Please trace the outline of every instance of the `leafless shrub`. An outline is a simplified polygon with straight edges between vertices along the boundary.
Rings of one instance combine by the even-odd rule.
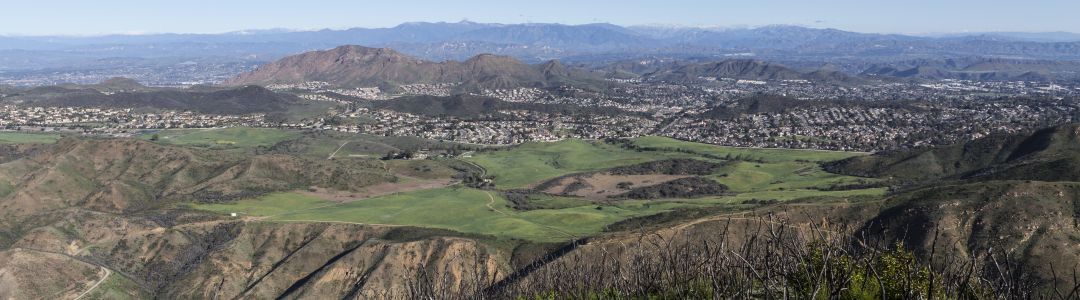
[[[749,299],[1079,299],[1080,286],[1075,269],[1070,271],[1072,278],[1059,278],[1055,272],[1053,281],[1039,281],[1009,255],[991,250],[986,253],[938,253],[934,250],[920,257],[895,240],[867,235],[846,229],[813,224],[799,226],[763,217],[756,220],[728,220],[720,229],[705,236],[685,230],[680,234],[641,233],[635,240],[628,242],[611,242],[582,245],[567,255],[552,259],[540,266],[504,276],[477,271],[472,278],[452,278],[433,272],[424,266],[415,269],[414,276],[406,278],[408,299]],[[1073,288],[1063,289],[1052,282],[1072,280]],[[932,249],[938,249],[935,236]]]

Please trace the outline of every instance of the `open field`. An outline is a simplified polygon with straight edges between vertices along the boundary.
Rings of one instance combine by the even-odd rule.
[[[787,161],[777,162],[758,163],[750,162],[739,162],[727,167],[719,174],[711,176],[715,180],[727,186],[736,192],[778,191],[816,188],[824,188],[834,185],[844,185],[874,182],[879,180],[835,174],[826,172],[815,163]]]
[[[563,197],[541,196],[537,204],[548,208],[525,211],[514,211],[499,193],[461,187],[451,187],[416,191],[339,203],[300,193],[280,193],[230,204],[195,205],[194,208],[223,213],[237,212],[251,216],[269,216],[268,221],[317,222],[336,222],[424,227],[448,229],[466,233],[482,234],[505,238],[515,238],[543,242],[563,241],[599,233],[608,225],[634,217],[646,216],[680,208],[704,207],[741,204],[747,200],[769,200],[786,201],[808,197],[846,197],[883,194],[884,189],[873,189],[831,192],[811,190],[774,191],[747,193],[734,196],[690,199],[646,200],[631,200],[599,205]]]
[[[335,202],[323,199],[319,197],[297,193],[275,193],[253,199],[246,199],[230,203],[214,204],[192,204],[193,208],[221,213],[221,214],[238,213],[242,216],[270,216],[298,210],[309,209],[334,204]]]
[[[306,191],[298,192],[299,194],[337,202],[347,202],[388,195],[396,193],[407,192],[445,187],[455,184],[455,180],[448,178],[422,179],[418,178],[409,178],[399,177],[399,180],[392,182],[384,182],[361,188],[356,191],[339,191],[332,189],[317,187],[313,187]]]
[[[598,210],[591,206],[516,212],[509,208],[505,199],[495,193],[460,187],[404,193],[356,201],[334,206],[299,211],[283,214],[270,219],[280,221],[323,221],[431,227],[447,229],[463,232],[540,241],[561,241],[598,232],[606,225],[630,216],[641,215],[636,212],[614,208]]]
[[[824,191],[831,187],[872,183],[869,179],[826,173],[817,162],[860,154],[851,153],[721,147],[656,138],[643,138],[636,141],[659,149],[640,151],[601,142],[572,140],[550,143],[531,143],[496,151],[481,152],[468,160],[485,168],[488,175],[494,176],[497,188],[506,190],[529,187],[546,180],[564,175],[587,172],[602,172],[587,176],[591,188],[581,189],[570,198],[538,193],[525,195],[524,210],[515,210],[500,190],[487,191],[455,185],[448,178],[453,172],[443,166],[430,166],[439,160],[389,161],[383,164],[388,172],[405,175],[400,183],[386,183],[387,187],[418,186],[385,193],[339,192],[329,191],[278,193],[228,204],[196,204],[194,208],[225,214],[235,212],[273,222],[338,222],[434,228],[505,238],[547,242],[561,241],[601,233],[606,226],[635,217],[647,216],[679,209],[725,206],[734,208],[752,207],[756,204],[801,199],[836,199],[880,197],[886,192],[880,188]],[[654,184],[688,175],[645,174],[639,175],[612,175],[602,171],[615,167],[673,158],[692,158],[721,162],[728,155],[741,157],[702,176],[728,186],[736,195],[680,199],[595,201],[618,191],[619,182],[633,182],[635,186]],[[322,152],[332,151],[333,143],[326,142],[318,148]],[[710,157],[701,157],[694,153],[706,153]]]
[[[509,208],[506,200],[497,193],[461,187],[449,187],[410,192],[340,203],[298,193],[279,193],[229,204],[208,204],[192,205],[193,208],[217,212],[224,214],[235,212],[254,217],[269,217],[267,221],[279,221],[338,222],[425,227],[448,229],[466,233],[472,233],[545,242],[562,241],[598,233],[607,225],[627,218],[657,213],[681,205],[676,203],[659,203],[650,207],[646,205],[628,205],[626,209],[616,206],[605,206],[598,209],[596,205],[579,204],[564,198],[553,197],[549,199],[552,206],[561,208],[518,211]]]
[[[873,180],[827,173],[818,166],[819,162],[836,160],[863,154],[846,152],[773,149],[755,149],[726,147],[680,141],[661,137],[644,137],[634,140],[635,145],[662,149],[657,151],[634,151],[603,143],[577,140],[569,140],[553,143],[530,143],[506,150],[481,153],[470,160],[486,168],[489,174],[495,176],[496,186],[502,188],[519,188],[538,183],[544,180],[579,172],[592,171],[656,160],[695,156],[675,150],[678,149],[721,157],[740,158],[744,160],[761,160],[761,163],[741,161],[710,177],[738,192],[789,189],[823,188],[833,185],[851,184]]]
[[[60,139],[61,135],[57,134],[37,133],[11,132],[0,132],[0,144],[38,144],[53,143]]]
[[[502,188],[519,188],[547,179],[578,172],[601,170],[608,168],[670,158],[690,157],[693,155],[671,152],[660,152],[656,153],[631,151],[609,144],[579,140],[566,140],[552,143],[528,143],[506,150],[481,153],[469,160],[484,167],[489,175],[495,176],[496,186]]]
[[[299,133],[295,131],[267,128],[256,128],[234,127],[232,128],[197,129],[185,129],[163,130],[154,133],[141,135],[140,138],[151,139],[154,135],[158,135],[158,142],[170,144],[222,149],[239,148],[268,147],[282,141],[298,137]]]

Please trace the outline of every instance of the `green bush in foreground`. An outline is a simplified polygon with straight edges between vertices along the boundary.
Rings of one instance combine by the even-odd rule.
[[[888,250],[866,262],[860,263],[860,259],[849,254],[830,257],[825,246],[817,244],[811,246],[809,260],[799,265],[799,271],[789,276],[788,280],[791,282],[798,294],[808,296],[815,299],[881,299],[944,298],[940,280],[934,278],[929,267],[920,264],[913,252],[906,250],[903,244],[897,243],[894,249]],[[932,288],[934,297],[926,297]],[[820,287],[831,287],[833,290],[821,290]]]

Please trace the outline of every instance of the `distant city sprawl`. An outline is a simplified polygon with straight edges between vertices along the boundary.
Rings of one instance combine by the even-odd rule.
[[[654,135],[727,146],[872,151],[920,147],[970,140],[996,133],[1012,133],[1074,121],[1078,113],[1076,98],[1080,92],[1077,86],[1034,82],[989,82],[946,80],[924,83],[895,83],[852,85],[828,85],[795,80],[758,81],[719,79],[685,82],[657,82],[619,79],[615,88],[597,91],[573,87],[486,89],[461,99],[454,98],[461,107],[472,101],[495,101],[501,105],[492,110],[454,113],[428,111],[427,105],[389,106],[400,97],[428,96],[449,97],[456,84],[409,84],[392,93],[377,88],[335,88],[324,82],[267,86],[277,92],[294,94],[305,101],[330,102],[336,105],[324,114],[298,120],[275,120],[262,113],[239,115],[213,114],[168,110],[147,110],[97,107],[49,107],[4,105],[0,125],[9,130],[76,130],[89,134],[127,134],[142,129],[185,128],[236,126],[298,128],[391,136],[409,136],[466,143],[499,145],[578,138],[588,139],[625,138]]]

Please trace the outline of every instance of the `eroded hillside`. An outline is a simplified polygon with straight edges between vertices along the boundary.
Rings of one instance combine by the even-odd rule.
[[[65,138],[51,145],[5,147],[0,171],[4,219],[0,226],[0,295],[15,298],[164,298],[384,298],[542,295],[574,286],[582,294],[613,289],[628,295],[738,296],[747,291],[682,289],[689,278],[711,274],[700,282],[766,287],[760,293],[780,293],[799,281],[797,271],[769,280],[743,276],[777,267],[776,262],[800,266],[815,251],[831,251],[867,266],[898,257],[909,260],[905,274],[940,273],[941,294],[986,291],[963,285],[956,264],[971,262],[980,270],[966,276],[1001,276],[989,263],[1001,258],[1032,284],[1028,290],[1068,289],[1076,284],[1064,276],[1080,261],[1080,189],[1070,172],[1057,172],[1054,166],[1070,161],[1077,146],[1075,126],[1063,126],[1021,136],[994,136],[967,144],[919,151],[868,156],[854,153],[730,148],[653,138],[613,141],[567,141],[478,150],[469,157],[446,156],[420,160],[375,159],[372,154],[420,147],[453,153],[462,147],[430,141],[248,130],[159,132],[161,140]],[[697,268],[724,261],[747,268],[743,273]],[[864,177],[827,173],[825,169],[857,175]],[[245,144],[227,140],[244,137]]]

